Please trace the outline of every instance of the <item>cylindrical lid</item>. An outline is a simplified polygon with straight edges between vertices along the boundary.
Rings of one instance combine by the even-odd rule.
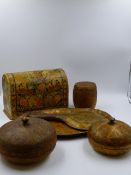
[[[81,89],[79,90],[88,88],[88,90],[92,90],[92,89],[96,88],[96,84],[93,82],[87,81],[83,82],[85,81],[82,82],[78,82],[73,86],[77,89]]]

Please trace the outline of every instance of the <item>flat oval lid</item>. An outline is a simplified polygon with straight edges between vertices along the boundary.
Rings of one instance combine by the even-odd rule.
[[[58,139],[61,138],[59,139],[64,138],[74,138],[83,136],[87,136],[87,131],[84,131],[83,129],[83,131],[75,129],[69,126],[63,122],[62,121],[58,121],[50,120],[49,122],[53,125],[56,131],[56,132]]]
[[[76,129],[81,130],[88,130],[90,126],[94,123],[98,121],[101,121],[105,119],[111,119],[112,117],[107,113],[103,111],[96,109],[84,108],[58,108],[56,109],[52,109],[36,111],[30,112],[30,116],[34,116],[48,120],[57,120],[61,121],[65,123],[69,126]],[[47,114],[49,115],[44,115]]]

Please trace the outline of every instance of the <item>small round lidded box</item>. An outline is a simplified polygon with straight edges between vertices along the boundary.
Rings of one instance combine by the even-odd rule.
[[[103,154],[111,156],[116,156],[124,154],[131,150],[131,127],[127,124],[122,121],[118,120],[116,120],[113,118],[111,119],[104,119],[106,120],[96,122],[89,128],[88,133],[88,137],[89,141],[94,149],[96,151]]]
[[[42,120],[38,118],[30,118],[26,116],[22,116],[17,119],[13,121],[10,121],[2,126],[0,129],[0,152],[3,157],[8,161],[15,164],[21,164],[25,165],[37,163],[46,159],[54,149],[56,144],[57,139],[55,129],[50,123],[44,120]]]

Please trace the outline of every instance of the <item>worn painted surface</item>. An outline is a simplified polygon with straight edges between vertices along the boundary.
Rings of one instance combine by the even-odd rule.
[[[14,119],[21,114],[27,111],[37,110],[46,108],[63,107],[67,107],[68,105],[68,83],[67,78],[65,72],[61,69],[54,69],[52,70],[28,71],[29,72],[8,73],[4,74],[2,78],[3,93],[4,109],[5,113],[7,114],[9,118]]]

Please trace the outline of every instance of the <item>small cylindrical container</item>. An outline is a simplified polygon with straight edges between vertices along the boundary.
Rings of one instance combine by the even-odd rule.
[[[78,82],[74,85],[73,94],[73,98],[74,106],[77,108],[95,108],[97,100],[97,87],[95,83],[94,82],[90,82],[86,81],[87,82]]]

